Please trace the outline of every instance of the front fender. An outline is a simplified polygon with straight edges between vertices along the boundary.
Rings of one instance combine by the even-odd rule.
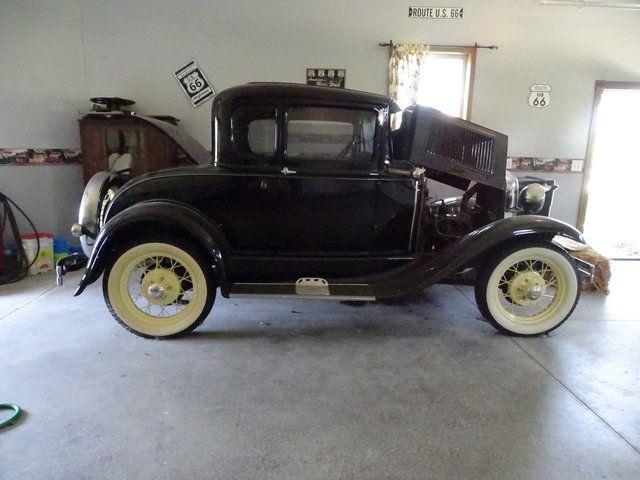
[[[107,222],[96,238],[85,272],[73,296],[79,296],[86,287],[96,281],[104,271],[107,257],[111,248],[128,229],[136,227],[135,235],[140,235],[146,231],[150,233],[163,229],[182,234],[191,238],[201,245],[210,255],[212,259],[212,267],[214,271],[223,296],[228,296],[228,285],[224,263],[229,247],[226,239],[218,227],[200,212],[182,203],[167,201],[149,201],[134,205],[118,213]]]
[[[371,287],[376,298],[392,298],[406,295],[420,291],[471,264],[494,247],[509,241],[544,241],[551,242],[557,234],[585,244],[582,234],[569,224],[543,216],[531,215],[523,215],[501,219],[480,228],[466,235],[433,256],[424,257],[413,262],[408,265],[386,273],[372,280]]]

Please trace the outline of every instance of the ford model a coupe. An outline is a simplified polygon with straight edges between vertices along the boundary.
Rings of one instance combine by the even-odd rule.
[[[569,317],[579,299],[581,276],[591,274],[590,266],[575,259],[556,242],[560,236],[584,243],[582,235],[567,224],[537,214],[545,202],[545,187],[536,183],[519,188],[517,179],[506,171],[507,136],[426,107],[415,106],[402,111],[388,97],[360,92],[298,85],[265,83],[240,86],[220,92],[213,101],[212,120],[213,154],[208,152],[174,125],[150,118],[124,113],[152,125],[172,137],[186,155],[199,165],[154,172],[124,182],[117,173],[99,173],[87,184],[80,210],[80,222],[71,229],[81,240],[89,259],[75,296],[103,275],[103,292],[109,311],[127,329],[144,337],[169,337],[193,330],[208,316],[219,288],[221,296],[282,296],[375,301],[416,293],[434,283],[453,282],[474,285],[477,304],[484,317],[501,332],[530,336],[553,330]],[[429,194],[430,181],[444,183],[464,192],[457,198],[437,199]],[[58,266],[59,276],[83,266],[76,257],[66,257]]]

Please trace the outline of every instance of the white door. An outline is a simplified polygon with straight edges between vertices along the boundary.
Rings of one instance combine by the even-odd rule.
[[[598,82],[596,88],[595,108],[590,140],[586,177],[583,192],[582,218],[585,236],[589,244],[606,256],[612,258],[640,258],[640,217],[637,212],[640,204],[640,84],[616,82]]]

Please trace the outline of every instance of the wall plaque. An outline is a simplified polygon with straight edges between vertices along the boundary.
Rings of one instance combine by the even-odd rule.
[[[545,84],[533,84],[530,88],[530,93],[528,98],[528,102],[529,106],[536,108],[544,108],[549,106],[551,102],[551,98],[550,93],[552,89],[551,85]]]
[[[194,107],[198,106],[214,95],[215,91],[213,89],[196,61],[193,60],[173,73],[175,77]]]
[[[306,73],[306,81],[307,85],[311,85],[329,87],[345,89],[346,69],[326,68],[307,68]]]
[[[439,19],[437,20],[445,19],[462,20],[463,18],[464,9],[460,7],[447,7],[425,6],[410,6],[408,16],[409,18],[418,19],[424,19],[428,20]]]

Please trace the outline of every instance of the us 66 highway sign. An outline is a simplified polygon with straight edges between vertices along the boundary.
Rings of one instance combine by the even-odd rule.
[[[551,102],[551,98],[550,93],[552,89],[550,85],[546,84],[533,84],[530,88],[530,93],[528,98],[528,102],[529,106],[536,108],[544,108],[549,106]]]
[[[174,75],[183,90],[190,100],[193,106],[197,107],[209,98],[215,94],[213,89],[196,61],[193,60],[176,71]]]

